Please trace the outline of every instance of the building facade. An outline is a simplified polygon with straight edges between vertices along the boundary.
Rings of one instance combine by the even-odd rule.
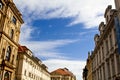
[[[83,80],[92,80],[92,54],[91,56],[90,52],[88,52],[88,56],[85,68],[83,70]]]
[[[59,69],[58,69],[50,73],[51,75],[51,80],[76,80],[76,78],[73,73],[68,70],[67,68],[62,68],[64,69],[61,68]]]
[[[110,5],[106,8],[104,16],[105,17],[105,21],[107,22],[103,23],[105,22],[101,22],[99,26],[99,30],[100,34],[96,34],[94,38],[95,43],[95,47],[92,55],[92,70],[93,80],[120,80],[119,77],[120,79],[120,58],[119,43],[120,38],[118,34],[120,34],[119,30],[118,32],[120,25],[119,24],[119,11],[116,9],[112,9],[112,5],[111,7]],[[116,0],[116,1],[120,1],[120,0]],[[117,27],[118,25],[119,27]]]
[[[17,67],[16,74],[17,80],[50,80],[50,74],[47,70],[47,67],[40,61],[42,60],[40,60],[36,57],[34,57],[33,53],[25,46],[20,46],[18,52]]]
[[[120,0],[114,0],[115,2],[115,6],[117,10],[120,10]]]
[[[21,24],[23,24],[23,22],[21,14],[13,2],[13,0],[0,0],[0,80],[15,80],[15,75],[16,61],[18,49],[18,44],[20,32]]]

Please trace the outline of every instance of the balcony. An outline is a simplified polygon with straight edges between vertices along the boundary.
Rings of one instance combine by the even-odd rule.
[[[15,65],[6,60],[2,60],[2,66],[4,67],[8,67],[12,69],[15,69],[17,67]]]

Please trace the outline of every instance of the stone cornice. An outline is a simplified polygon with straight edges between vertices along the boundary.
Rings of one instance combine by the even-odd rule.
[[[24,22],[22,18],[22,15],[19,11],[15,5],[15,4],[10,2],[9,5],[9,6],[13,12],[17,17],[21,23],[25,23]]]
[[[113,28],[110,26],[114,26],[114,18],[116,15],[117,11],[115,10],[113,10],[113,15],[111,15],[111,18],[108,22],[105,27],[105,29],[103,33],[104,34],[101,34],[98,42],[95,46],[93,54],[94,53],[95,54],[98,49],[106,36],[107,33],[108,35],[110,28]]]
[[[3,33],[3,35],[4,35],[12,42],[18,47],[20,45],[18,44],[12,39],[4,32],[1,32],[0,30],[1,37]]]

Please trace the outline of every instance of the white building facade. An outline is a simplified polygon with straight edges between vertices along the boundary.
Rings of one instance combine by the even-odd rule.
[[[32,53],[28,48],[24,46],[20,46],[19,48],[18,55],[19,53],[18,58],[17,65],[18,65],[16,73],[17,80],[50,80],[50,75],[48,71],[47,72],[47,67],[43,64],[42,63],[38,58],[34,57]]]

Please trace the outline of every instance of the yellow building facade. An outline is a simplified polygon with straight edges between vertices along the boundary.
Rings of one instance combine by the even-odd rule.
[[[22,16],[18,9],[16,7],[12,0],[0,0],[0,80],[15,80],[15,76],[16,62],[17,55],[18,49],[18,44],[20,32],[21,24],[23,24],[24,23],[22,19]]]

